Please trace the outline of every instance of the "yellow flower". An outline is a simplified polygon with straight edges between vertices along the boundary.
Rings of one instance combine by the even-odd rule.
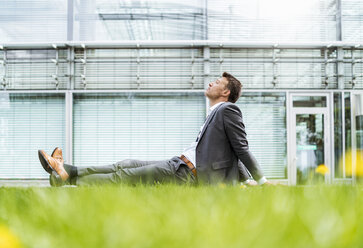
[[[6,226],[0,225],[0,247],[3,248],[20,248],[21,246],[19,239],[9,230]]]
[[[321,174],[321,175],[325,175],[325,174],[329,173],[329,168],[323,164],[320,164],[315,170],[315,172]]]
[[[242,189],[246,189],[248,187],[246,185],[242,184],[240,184],[239,188]]]
[[[356,167],[354,173],[355,171],[356,176],[361,177],[363,176],[363,150],[357,149],[356,154],[355,163]],[[345,171],[347,176],[352,176],[353,172],[352,163],[353,165],[353,154],[351,150],[345,154]],[[343,166],[342,160],[340,163],[340,166]]]
[[[222,183],[220,183],[218,184],[219,188],[226,188],[226,184]]]

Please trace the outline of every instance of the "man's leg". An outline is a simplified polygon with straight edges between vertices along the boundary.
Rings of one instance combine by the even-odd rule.
[[[186,179],[182,180],[180,179],[181,173],[176,173],[179,166],[175,158],[173,158],[168,160],[158,161],[151,163],[137,163],[138,167],[131,167],[125,168],[119,167],[116,172],[104,174],[88,174],[78,175],[76,179],[76,185],[82,186],[85,185],[110,184],[127,183],[135,184],[139,183],[172,182],[179,182],[186,181]],[[87,174],[89,171],[86,171]]]
[[[120,170],[120,169],[131,168],[136,168],[146,166],[153,164],[163,163],[169,160],[153,161],[145,161],[130,159],[125,159],[127,160],[120,161],[114,164],[102,166],[96,166],[80,167],[76,167],[77,169],[77,175],[80,176],[85,176],[93,174],[103,174],[114,173]]]

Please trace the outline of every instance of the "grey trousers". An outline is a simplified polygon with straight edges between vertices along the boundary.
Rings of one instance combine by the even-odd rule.
[[[196,179],[190,169],[185,164],[181,164],[181,160],[177,156],[170,159],[159,161],[146,161],[127,159],[110,165],[102,166],[78,167],[77,168],[78,175],[76,179],[76,185],[83,186],[89,185],[112,184],[126,183],[131,184],[144,183],[149,184],[153,184],[158,182],[163,183],[195,183]]]

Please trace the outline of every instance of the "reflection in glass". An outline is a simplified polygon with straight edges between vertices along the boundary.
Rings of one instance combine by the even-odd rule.
[[[74,40],[98,40],[101,36],[103,40],[200,40],[204,39],[215,40],[259,40],[268,41],[272,40],[295,41],[305,40],[310,41],[325,41],[336,40],[336,22],[335,18],[336,4],[335,0],[320,1],[316,0],[307,1],[265,0],[254,1],[242,0],[238,1],[198,0],[152,0],[144,1],[136,0],[130,1],[108,0],[79,0],[74,2]]]
[[[334,93],[334,158],[335,172],[334,174],[335,178],[344,178],[344,166],[342,158],[343,156],[343,143],[342,130],[342,100],[341,93]]]
[[[195,139],[205,119],[205,100],[204,95],[197,93],[121,93],[98,94],[75,94],[73,102],[73,163],[78,166],[82,166],[90,164],[107,164],[127,158],[132,158],[144,160],[161,160],[177,155]]]
[[[349,115],[349,120],[346,116],[347,124],[349,121],[349,129],[346,131],[347,135],[347,145],[345,157],[345,172],[347,176],[352,177],[354,174],[359,181],[363,180],[363,94],[354,94],[352,99],[355,100],[351,103],[354,107],[354,111],[350,111],[349,107],[349,112],[352,112],[353,116]],[[351,126],[350,120],[352,119],[355,125],[355,129],[350,129],[350,124]],[[349,101],[349,94],[345,94],[346,100]],[[351,138],[355,138],[355,142],[353,143]],[[349,103],[345,106],[350,107]]]
[[[356,166],[356,175],[361,181],[363,178],[363,127],[363,94],[356,95],[356,100],[355,104],[356,110],[355,116],[356,134],[355,133],[356,139],[356,161],[355,159]]]
[[[206,39],[207,30],[205,13],[206,2],[203,0],[190,0],[178,1],[174,0],[162,1],[149,0],[145,1],[91,0],[80,0],[75,2],[74,7],[75,18],[74,27],[74,40],[99,40],[101,36],[103,40],[201,40]]]
[[[324,175],[328,172],[327,168],[324,164],[324,114],[296,114],[296,156],[297,184],[307,184],[315,182],[324,182]]]
[[[294,96],[293,99],[293,107],[326,107],[327,105],[325,96]]]
[[[350,94],[349,92],[345,92],[344,94],[345,108],[345,153],[347,154],[351,153],[351,146],[352,142],[351,135],[351,107]],[[345,171],[352,171],[352,161],[346,158],[344,162],[345,162]],[[351,173],[349,173],[345,175],[347,176],[345,177],[349,178],[351,177]]]
[[[65,149],[65,103],[64,94],[40,94],[0,93],[0,179],[17,179],[21,178],[25,179],[48,178],[49,176],[40,165],[37,155],[37,149],[43,149],[50,153],[57,146]],[[62,154],[66,159],[66,148]]]
[[[73,28],[74,40],[198,40],[204,39],[215,40],[254,40],[269,41],[273,40],[288,41],[331,41],[336,40],[336,18],[337,0],[324,0],[294,1],[278,0],[274,1],[266,0],[253,1],[243,0],[239,1],[231,0],[224,1],[212,0],[150,0],[146,1],[134,0],[130,1],[108,0],[75,0],[71,1],[61,0],[24,0],[20,1],[8,0],[1,0],[0,5],[0,42],[21,41],[25,42],[36,41],[61,41],[67,39],[67,15],[72,13],[70,3],[74,4],[73,16],[69,19],[74,23]],[[342,22],[344,31],[343,36],[348,40],[359,40],[361,22],[359,8],[354,8],[359,12],[352,14],[353,8],[348,7],[351,1],[342,1],[342,6],[348,9],[345,13]]]
[[[241,108],[243,119],[248,137],[249,147],[253,154],[255,156],[267,178],[282,179],[287,178],[287,164],[286,159],[287,151],[286,142],[287,138],[286,125],[286,97],[284,93],[264,93],[244,92],[236,104]]]
[[[20,1],[8,0],[2,0],[0,3],[0,42],[4,43],[13,42],[50,42],[67,40],[67,0],[54,0],[50,1],[44,0],[24,0]]]

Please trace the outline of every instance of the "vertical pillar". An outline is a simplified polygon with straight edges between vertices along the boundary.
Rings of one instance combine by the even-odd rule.
[[[73,95],[71,91],[67,91],[65,94],[66,112],[66,119],[65,117],[66,125],[66,153],[65,162],[69,164],[73,164]]]
[[[337,65],[336,63],[337,69],[337,79],[338,89],[344,89],[344,62],[343,64],[344,53],[343,48],[339,47],[337,49]]]
[[[72,41],[73,39],[73,33],[74,15],[74,1],[72,0],[68,0],[67,3],[67,41]]]
[[[342,41],[342,15],[341,4],[341,0],[336,0],[336,40],[338,41]]]
[[[72,46],[70,47],[68,47],[67,53],[68,53],[67,57],[68,69],[68,84],[67,89],[71,90],[74,89],[74,56],[75,58],[74,47]]]
[[[204,4],[203,8],[204,12],[203,14],[204,18],[203,25],[203,38],[204,40],[208,40],[209,39],[208,34],[208,0],[204,0]]]
[[[210,82],[210,47],[206,46],[204,47],[203,48],[203,60],[204,68],[203,66],[204,76],[203,74],[204,82],[204,89],[208,89],[207,88]],[[207,97],[206,99],[206,114],[208,113],[209,105],[209,101]]]
[[[4,90],[6,90],[7,84],[7,61],[6,50],[1,46],[0,45],[0,49],[3,50],[3,58],[4,59],[0,60],[0,64],[2,65],[3,71],[0,83],[2,86]]]

